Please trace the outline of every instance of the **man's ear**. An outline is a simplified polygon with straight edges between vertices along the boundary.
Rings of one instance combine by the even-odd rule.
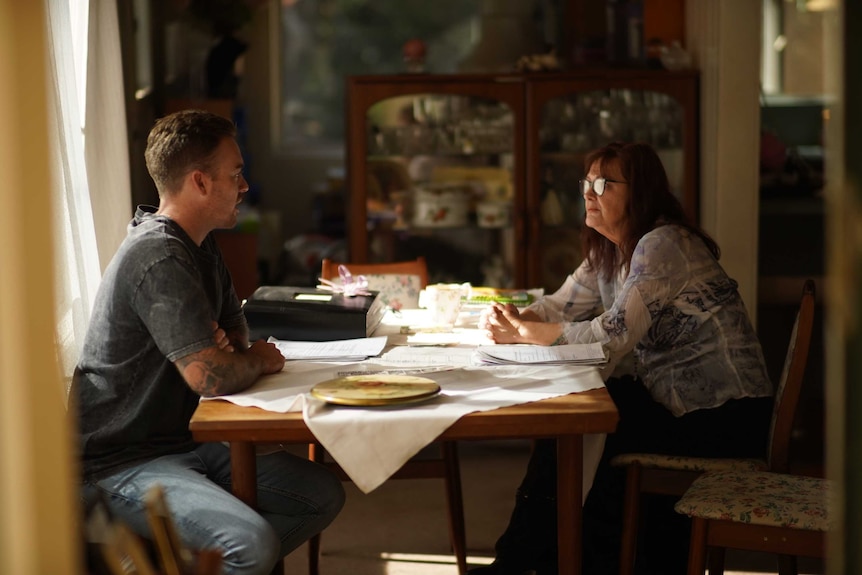
[[[204,194],[208,192],[206,175],[202,171],[198,170],[194,170],[191,175],[194,183],[195,189]]]

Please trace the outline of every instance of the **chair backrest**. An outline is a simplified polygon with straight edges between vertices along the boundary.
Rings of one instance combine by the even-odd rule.
[[[775,391],[775,401],[770,429],[770,434],[767,461],[771,471],[786,473],[789,469],[789,447],[790,439],[808,357],[813,326],[814,315],[815,283],[809,279],[804,282],[801,302],[793,328],[781,376]]]
[[[329,280],[339,279],[338,269],[340,265],[345,265],[353,276],[363,275],[367,278],[369,289],[379,291],[380,297],[384,304],[395,309],[418,307],[419,291],[428,285],[428,270],[425,258],[421,256],[414,260],[383,263],[355,263],[337,262],[327,259],[322,259],[321,272],[321,278]]]

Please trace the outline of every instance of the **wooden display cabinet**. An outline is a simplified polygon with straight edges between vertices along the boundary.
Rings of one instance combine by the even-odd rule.
[[[698,74],[692,71],[602,69],[543,74],[433,75],[357,76],[348,79],[347,151],[349,261],[362,262],[401,261],[424,255],[429,262],[430,281],[462,281],[499,287],[556,289],[581,260],[579,232],[583,222],[583,204],[577,181],[583,177],[585,153],[614,140],[650,142],[665,162],[672,187],[691,218],[697,219],[697,166]]]

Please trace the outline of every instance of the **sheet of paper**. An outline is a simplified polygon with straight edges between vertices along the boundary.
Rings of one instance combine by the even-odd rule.
[[[269,342],[274,343],[286,360],[350,361],[360,360],[380,354],[388,341],[386,335],[377,337],[319,342],[295,341],[278,340],[274,338],[269,338]]]
[[[388,351],[379,358],[379,362],[396,366],[440,366],[463,367],[471,365],[472,348],[460,347],[408,347],[400,346]]]
[[[437,346],[442,347],[459,345],[461,342],[459,335],[451,332],[445,333],[438,333],[418,332],[407,336],[406,341],[406,346],[416,347]]]
[[[607,358],[603,349],[599,343],[592,343],[588,344],[571,344],[556,346],[525,345],[521,344],[507,345],[480,346],[476,348],[476,356],[481,363],[513,364],[559,364],[572,363],[586,365],[598,365],[606,362]]]

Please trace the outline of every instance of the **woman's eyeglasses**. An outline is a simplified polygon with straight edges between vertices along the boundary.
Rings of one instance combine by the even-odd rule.
[[[592,181],[585,179],[579,180],[581,189],[583,195],[587,194],[591,188],[598,196],[602,196],[605,190],[607,183],[627,183],[625,182],[599,177]]]

